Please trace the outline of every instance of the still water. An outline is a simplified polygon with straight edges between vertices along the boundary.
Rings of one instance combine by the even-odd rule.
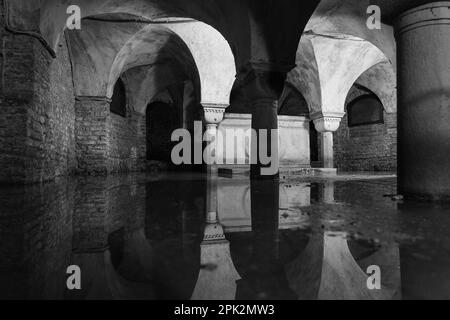
[[[121,176],[105,178],[81,178],[38,186],[0,189],[0,299],[299,299],[450,299],[450,207],[395,201],[386,195],[396,194],[396,177],[363,175],[341,176],[334,179],[304,178],[267,182],[251,182],[245,178],[219,177],[213,184],[202,175],[167,174],[148,176]],[[72,265],[80,266],[82,290],[67,290],[67,268]],[[381,290],[369,290],[367,284],[369,266],[378,266],[380,270]]]

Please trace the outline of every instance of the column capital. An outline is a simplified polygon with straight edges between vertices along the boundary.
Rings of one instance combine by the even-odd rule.
[[[206,124],[214,124],[216,125],[223,121],[225,111],[228,106],[227,105],[219,104],[213,104],[207,103],[209,104],[202,103],[202,104],[204,111],[204,117]]]
[[[252,101],[263,99],[278,100],[282,94],[285,84],[287,73],[295,67],[295,65],[280,64],[275,62],[257,61],[250,61],[240,69],[237,76],[237,82],[247,98]]]
[[[316,130],[322,133],[331,132],[337,131],[339,127],[341,121],[345,113],[339,112],[318,112],[311,114],[310,118],[314,123]]]
[[[75,99],[76,101],[83,102],[95,102],[93,101],[102,102],[111,103],[112,101],[112,99],[104,96],[76,96]]]
[[[450,24],[450,1],[440,1],[442,2],[437,2],[425,4],[412,9],[405,12],[399,16],[395,24],[396,36],[398,36],[409,31],[428,26],[433,25],[440,25],[444,24],[446,25]]]
[[[211,242],[226,241],[224,230],[223,226],[218,222],[207,222],[205,229],[203,238],[203,242]]]

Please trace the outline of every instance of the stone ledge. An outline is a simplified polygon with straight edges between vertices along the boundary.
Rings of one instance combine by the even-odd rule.
[[[280,178],[284,179],[284,178],[296,176],[319,176],[323,177],[330,176],[337,176],[337,168],[320,168],[302,167],[290,165],[291,166],[285,166],[280,168]],[[250,165],[219,165],[218,171],[220,176],[229,178],[242,176],[246,177],[250,175]]]

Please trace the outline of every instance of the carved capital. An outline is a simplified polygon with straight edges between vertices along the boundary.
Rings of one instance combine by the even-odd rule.
[[[75,99],[76,101],[83,102],[101,102],[110,103],[113,101],[110,98],[102,96],[76,96]]]
[[[214,223],[208,223],[205,228],[203,240],[205,242],[211,242],[226,241],[225,235],[223,227],[220,223],[216,222],[212,222]]]
[[[342,119],[345,114],[346,113],[334,112],[325,113],[321,112],[316,112],[318,113],[314,113],[310,116],[312,121],[313,119],[316,130],[321,133],[332,132],[333,132],[337,131],[340,125]]]
[[[207,125],[209,124],[213,124],[217,125],[221,122],[223,121],[225,111],[227,107],[226,105],[225,105],[204,104],[203,103],[204,113],[204,119]]]

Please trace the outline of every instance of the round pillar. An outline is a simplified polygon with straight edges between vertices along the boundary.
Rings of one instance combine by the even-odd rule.
[[[343,113],[329,113],[325,114],[320,112],[321,113],[312,114],[311,118],[314,122],[316,129],[320,134],[321,142],[321,159],[323,163],[323,167],[329,169],[334,167],[334,147],[333,132],[337,131],[339,127],[341,120],[344,115]]]
[[[279,160],[278,147],[279,143],[278,126],[278,101],[283,91],[287,74],[294,66],[260,61],[261,62],[250,61],[241,71],[238,75],[237,78],[241,92],[245,96],[252,108],[252,120],[251,125],[253,132],[251,144],[251,179],[275,180],[279,178]]]
[[[205,136],[209,142],[209,152],[206,152],[206,156],[207,170],[207,221],[210,225],[218,222],[217,203],[217,170],[216,159],[217,151],[216,153],[217,141],[217,129],[219,124],[223,119],[226,106],[204,106],[204,117],[206,128]]]
[[[427,4],[405,12],[398,18],[396,26],[396,35],[398,51],[398,158],[399,192],[408,198],[415,198],[431,200],[450,200],[450,1]]]
[[[251,177],[259,179],[262,178],[266,178],[271,179],[278,176],[279,170],[279,154],[278,113],[278,105],[276,100],[268,99],[259,99],[252,102],[252,116],[251,127],[256,133],[256,141],[251,141],[252,147],[255,150],[251,154],[257,158],[252,160],[251,167]],[[271,159],[269,164],[266,163],[268,159],[262,159],[267,157]]]

